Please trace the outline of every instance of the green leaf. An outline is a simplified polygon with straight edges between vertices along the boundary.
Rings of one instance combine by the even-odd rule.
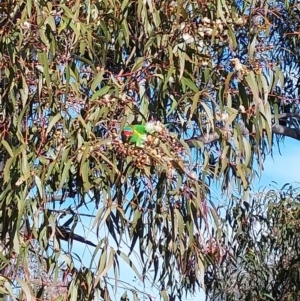
[[[250,163],[251,159],[251,146],[248,140],[244,137],[243,138],[243,148],[245,152],[245,163],[244,163],[246,167],[248,167]]]
[[[212,110],[208,107],[206,103],[202,101],[201,103],[200,101],[201,106],[204,108],[205,112],[207,115],[208,120],[210,125],[211,125],[212,131],[214,131],[214,118],[212,112]]]
[[[272,114],[270,105],[268,101],[266,101],[266,103],[264,105],[264,116],[267,122],[266,125],[267,128],[266,129],[267,132],[269,145],[270,149],[272,148]]]
[[[257,35],[255,35],[257,34],[253,35],[252,39],[249,45],[249,57],[252,58],[254,57],[255,50],[257,39],[256,40]]]
[[[199,90],[195,84],[196,83],[194,83],[189,79],[185,77],[182,77],[181,80],[182,83],[187,86],[194,92],[196,93],[200,91]]]
[[[91,101],[96,100],[96,99],[101,97],[102,96],[107,95],[111,88],[110,86],[104,86],[104,87],[94,93],[91,98]]]
[[[246,176],[246,174],[242,165],[243,164],[237,163],[236,165],[237,173],[241,178],[242,180],[244,190],[245,189],[249,188],[248,187],[248,182]]]
[[[101,274],[105,269],[107,261],[107,247],[109,246],[105,245],[102,252],[100,257],[100,261],[98,269],[99,274]]]
[[[5,148],[11,157],[15,157],[14,156],[13,152],[11,148],[7,142],[6,140],[2,139],[1,142],[2,144]]]
[[[63,186],[66,182],[67,181],[70,169],[72,163],[71,160],[66,161],[68,162],[64,162],[64,167],[63,172],[61,176],[61,180],[59,186],[60,187],[62,188]]]
[[[23,280],[19,278],[16,279],[17,281],[20,285],[22,289],[26,296],[27,301],[28,300],[31,300],[32,299],[32,295],[30,291],[30,289],[26,282]]]
[[[186,55],[185,50],[186,46],[185,48],[185,43],[184,43],[180,45],[180,49],[178,49],[179,63],[180,70],[179,75],[179,79],[182,79],[185,68]],[[179,48],[179,45],[178,46]]]
[[[42,200],[44,197],[44,191],[42,186],[42,182],[40,178],[40,176],[39,178],[36,174],[34,177],[35,177],[35,183],[37,186],[40,197]]]
[[[262,101],[259,96],[258,86],[256,81],[255,78],[253,71],[250,71],[248,75],[245,76],[246,81],[248,84],[253,94],[253,97],[256,103],[256,104],[260,110],[263,109],[262,105]]]
[[[145,63],[145,58],[143,57],[139,57],[141,58],[138,58],[133,67],[131,71],[134,72],[135,72],[141,69]]]
[[[45,77],[47,87],[50,91],[51,80],[50,75],[49,64],[46,52],[40,52],[39,55],[39,61],[43,67],[43,74]],[[40,30],[40,35],[41,33],[44,37],[44,31],[42,30]],[[48,41],[45,37],[45,41],[47,45],[48,43]]]
[[[116,253],[130,266],[135,273],[136,275],[139,279],[140,280],[142,280],[142,278],[140,274],[135,266],[129,257],[121,251],[119,250],[118,249]]]
[[[182,215],[178,209],[175,209],[174,211],[177,219],[178,221],[178,226],[179,232],[178,232],[180,237],[182,237],[184,229],[184,221]]]
[[[48,135],[51,131],[53,127],[57,124],[61,117],[61,115],[62,114],[58,113],[52,118],[51,118],[47,128],[46,135]]]
[[[226,107],[226,111],[229,113],[229,117],[226,121],[225,129],[226,128],[227,128],[231,125],[238,115],[238,111],[235,109]]]
[[[164,290],[163,289],[160,293],[160,295],[163,300],[164,301],[168,301],[169,299],[167,292]]]
[[[205,267],[203,263],[204,261],[203,257],[201,253],[198,253],[198,259],[197,263],[198,267],[198,276],[200,280],[201,287],[204,291],[205,293],[205,279],[204,281],[205,275]]]
[[[122,23],[121,26],[122,30],[124,34],[123,36],[125,43],[126,47],[127,46],[129,45],[130,33],[128,26],[128,24],[125,18],[124,18]]]
[[[91,89],[94,93],[97,87],[98,88],[101,83],[102,83],[104,72],[104,70],[101,70],[101,71],[97,73],[97,74],[93,80],[92,84],[91,85]]]
[[[22,171],[23,175],[28,175],[26,174],[30,173],[30,167],[28,162],[28,158],[25,150],[22,150]]]

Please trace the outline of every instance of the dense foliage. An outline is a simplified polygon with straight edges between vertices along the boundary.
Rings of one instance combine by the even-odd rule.
[[[227,210],[226,219],[229,224],[230,235],[227,251],[228,255],[219,268],[210,270],[207,278],[210,300],[299,300],[300,292],[299,279],[300,275],[299,248],[299,214],[300,210],[299,197],[299,189],[288,185],[279,190],[262,191],[249,201],[235,200],[231,207]]]
[[[164,299],[181,297],[183,288],[193,292],[198,285],[204,287],[205,270],[209,265],[219,263],[224,253],[218,214],[210,198],[211,181],[220,181],[222,191],[236,187],[242,192],[247,190],[256,172],[261,173],[264,156],[270,152],[275,139],[279,142],[282,135],[299,139],[298,109],[296,84],[299,80],[299,7],[294,1],[173,1],[169,0],[37,1],[9,0],[0,2],[1,29],[0,46],[1,79],[0,117],[1,137],[0,218],[2,247],[1,260],[1,291],[7,294],[18,294],[20,299],[45,298],[46,289],[59,283],[65,285],[65,292],[57,299],[94,300],[99,296],[109,301],[110,285],[118,290],[118,277],[123,262],[133,269],[141,283],[149,282],[159,291]],[[138,141],[124,138],[134,125],[149,126]],[[73,247],[76,240],[92,251],[88,266]],[[33,253],[44,273],[33,276],[26,260]],[[44,272],[51,281],[45,282]],[[111,271],[115,280],[109,281]]]

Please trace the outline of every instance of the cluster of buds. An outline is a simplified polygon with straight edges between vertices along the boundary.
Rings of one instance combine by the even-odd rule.
[[[113,109],[113,105],[117,104],[118,108],[122,108],[129,104],[130,103],[134,103],[134,100],[126,95],[121,95],[121,96],[117,98],[111,94],[106,94],[100,98],[96,100],[96,105],[99,106],[100,104],[101,108],[103,106],[107,106],[112,109]]]
[[[136,146],[131,144],[125,143],[121,140],[117,138],[115,138],[112,143],[113,148],[115,151],[118,157],[123,159],[130,158],[133,165],[137,168],[143,170],[146,166],[150,166],[152,163],[151,157],[147,154],[143,148],[136,147]]]
[[[214,36],[218,37],[222,37],[221,36],[225,31],[226,26],[221,19],[212,20],[208,19],[210,18],[204,17],[198,26],[198,33],[202,38],[207,37],[211,37],[214,33]]]
[[[142,171],[149,170],[149,167],[158,169],[159,171],[164,170],[170,178],[173,178],[176,172],[173,162],[179,161],[185,154],[184,148],[175,137],[171,135],[163,124],[158,121],[151,121],[144,125],[132,125],[124,128],[124,137],[121,141],[115,132],[112,136],[111,134],[113,148],[119,158],[125,159],[128,158],[129,162]],[[143,134],[139,133],[138,131],[142,132]]]
[[[219,111],[216,113],[216,121],[221,122],[226,122],[229,118],[229,114],[226,112],[223,113]]]
[[[150,134],[156,133],[161,134],[167,131],[164,125],[159,121],[149,121],[151,122],[147,122],[145,125],[146,132]]]
[[[263,74],[262,73],[262,66],[260,62],[256,61],[249,61],[247,65],[242,64],[238,58],[234,58],[230,60],[235,70],[238,72],[239,76],[244,76],[248,74],[250,70],[254,70],[252,71],[257,75]]]
[[[249,73],[249,70],[246,65],[243,65],[238,58],[235,58],[231,59],[231,62],[234,68],[238,73],[239,78],[241,78]]]
[[[115,103],[116,99],[110,94],[108,94],[104,95],[100,100],[99,98],[99,104],[102,105],[100,104],[105,105],[110,105]]]

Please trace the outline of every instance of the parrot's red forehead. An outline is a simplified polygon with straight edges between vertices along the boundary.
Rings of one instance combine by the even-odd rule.
[[[122,132],[124,136],[129,137],[133,135],[131,134],[133,134],[131,130],[123,130]]]

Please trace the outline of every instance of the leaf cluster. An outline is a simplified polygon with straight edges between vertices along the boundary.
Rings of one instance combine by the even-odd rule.
[[[223,254],[216,210],[209,203],[211,181],[222,180],[222,191],[237,185],[241,191],[247,189],[256,172],[261,172],[264,156],[271,151],[273,128],[279,123],[280,113],[296,112],[294,84],[298,75],[291,79],[288,67],[298,70],[299,38],[295,35],[298,6],[287,1],[256,3],[233,1],[128,1],[109,0],[99,1],[31,1],[11,0],[0,3],[0,89],[0,155],[1,159],[0,192],[1,260],[2,270],[12,266],[25,268],[28,255],[37,243],[40,249],[37,255],[44,270],[53,276],[53,283],[65,279],[68,289],[65,296],[70,299],[92,300],[97,294],[109,301],[108,274],[112,270],[116,290],[119,276],[119,259],[124,260],[134,271],[142,282],[148,281],[160,291],[163,298],[180,296],[184,287],[193,293],[197,286],[204,287],[204,272],[209,262],[219,261]],[[155,120],[167,125],[168,130],[148,141],[143,149],[121,142],[121,133],[126,125],[143,123]],[[42,296],[43,284],[38,296],[28,278],[20,279],[15,274],[5,277],[5,293],[13,294],[14,286],[21,286],[26,298]],[[95,248],[90,264],[86,264],[73,248],[76,241]],[[297,128],[297,118],[288,118],[285,122]],[[61,280],[62,262],[66,263],[65,278]],[[139,267],[135,266],[132,257],[137,252]],[[214,231],[209,227],[212,220]]]
[[[269,191],[263,191],[255,196],[250,202],[246,201],[235,202],[226,212],[226,222],[229,227],[226,244],[227,254],[224,258],[222,264],[216,269],[212,268],[206,277],[209,297],[214,300],[299,300],[299,295],[299,226],[299,189],[287,184],[280,190],[273,189]]]

